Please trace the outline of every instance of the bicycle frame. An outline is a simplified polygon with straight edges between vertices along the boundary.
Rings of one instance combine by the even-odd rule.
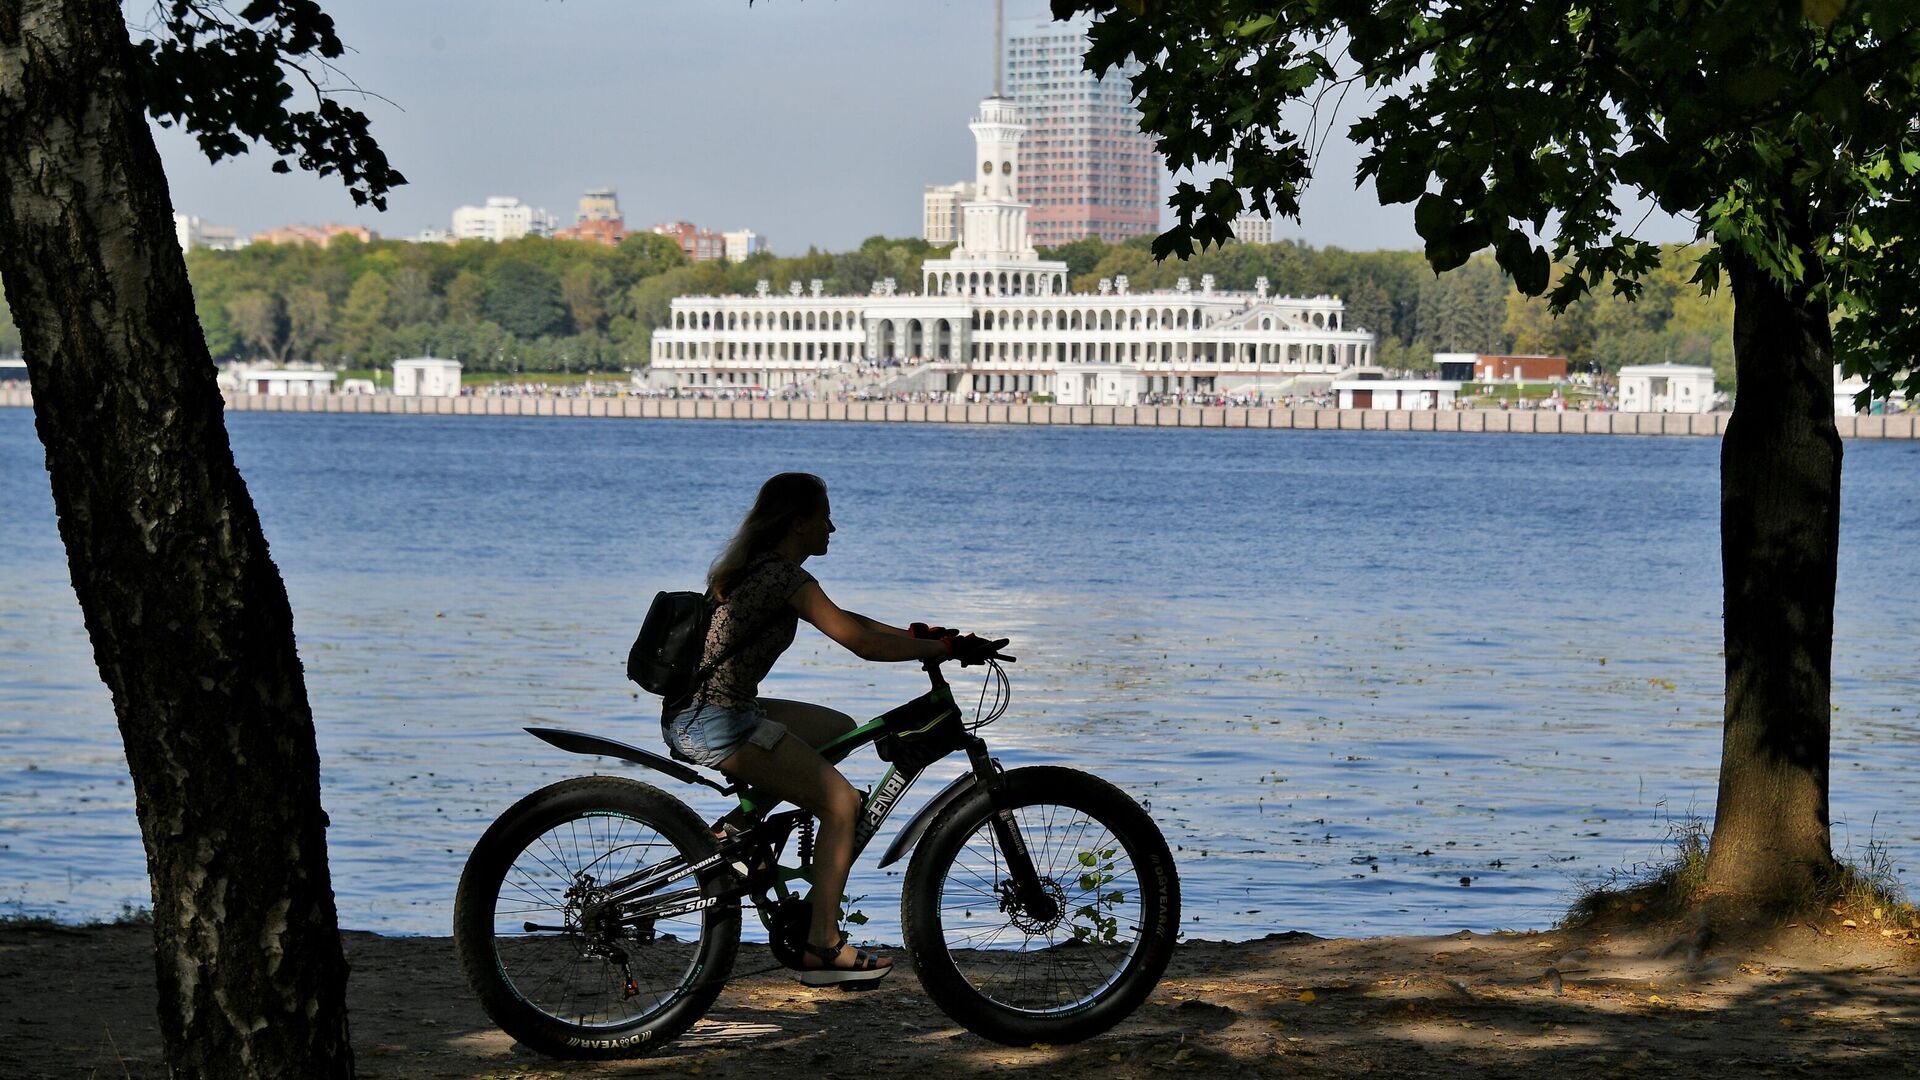
[[[599,886],[596,905],[616,905],[624,925],[643,925],[756,895],[762,921],[770,924],[772,905],[766,901],[769,886],[781,901],[793,896],[788,883],[813,878],[809,862],[793,868],[776,862],[791,835],[811,817],[804,809],[768,814],[779,800],[752,788],[722,787],[684,768],[662,768],[673,775],[703,783],[737,797],[739,812],[753,824],[722,842],[716,852],[691,864],[678,854]],[[917,839],[938,810],[976,786],[994,792],[999,768],[980,737],[968,731],[952,746],[924,760],[895,761],[864,796],[856,825],[852,858],[856,861],[925,768],[960,748],[966,750],[972,769],[937,796],[896,842],[881,865],[889,864]],[[965,722],[937,663],[923,664],[933,686],[929,693],[851,730],[818,748],[823,757],[836,764],[857,750],[886,738],[923,734],[944,723]],[[994,830],[1019,898],[1033,909],[1050,908],[1011,812],[1003,810],[993,818]],[[661,891],[723,864],[741,870],[735,884],[707,896],[699,885],[668,892]],[[917,707],[934,715],[917,728],[902,728],[901,714]],[[639,751],[641,762],[657,768],[676,764]],[[758,873],[744,869],[762,856],[770,869]],[[562,740],[536,730],[541,737],[569,749]],[[587,736],[573,740],[586,747]]]

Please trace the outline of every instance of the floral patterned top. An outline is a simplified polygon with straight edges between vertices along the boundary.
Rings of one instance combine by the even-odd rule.
[[[799,616],[789,602],[802,587],[816,580],[808,571],[770,551],[757,558],[714,612],[701,661],[703,668],[736,644],[738,634],[753,634],[754,640],[720,664],[695,699],[731,709],[754,704],[760,682],[794,639]]]

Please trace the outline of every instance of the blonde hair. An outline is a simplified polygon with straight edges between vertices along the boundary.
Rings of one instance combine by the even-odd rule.
[[[707,579],[716,596],[723,599],[742,577],[751,562],[779,542],[789,531],[793,523],[816,513],[827,503],[826,483],[819,477],[810,473],[788,472],[773,476],[762,485],[751,508],[733,537],[710,566]]]

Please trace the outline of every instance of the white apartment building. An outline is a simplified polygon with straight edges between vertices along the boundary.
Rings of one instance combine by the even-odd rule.
[[[896,361],[953,393],[1019,391],[1052,395],[1062,403],[1127,404],[1146,394],[1185,391],[1286,393],[1304,378],[1323,388],[1335,375],[1372,362],[1374,335],[1366,328],[1348,328],[1338,297],[1271,297],[1263,278],[1250,293],[1219,290],[1210,274],[1195,289],[1187,278],[1170,290],[1133,292],[1124,275],[1101,283],[1097,294],[1069,293],[1066,262],[1040,259],[1027,228],[1027,205],[1019,200],[1017,160],[1025,128],[1016,102],[996,96],[983,101],[971,126],[982,180],[960,210],[960,236],[948,257],[923,262],[921,293],[901,293],[891,281],[877,282],[866,296],[827,296],[820,280],[777,296],[763,280],[754,296],[680,296],[671,305],[669,323],[652,334],[651,367],[681,387],[780,389],[831,376],[849,364]]]
[[[176,238],[183,252],[196,248],[225,251],[236,250],[243,245],[235,227],[218,225],[205,222],[201,218],[175,212],[173,216]]]
[[[961,207],[975,197],[977,185],[965,181],[947,185],[926,185],[923,194],[923,215],[922,238],[931,244],[944,246],[956,243],[961,237]]]
[[[748,228],[723,233],[725,257],[730,262],[742,262],[755,253],[768,250],[766,238]]]
[[[1275,229],[1272,220],[1256,214],[1243,214],[1233,220],[1231,227],[1235,240],[1242,243],[1250,244],[1269,245],[1275,242]]]
[[[495,242],[517,239],[529,235],[552,237],[555,227],[555,219],[543,209],[537,209],[522,203],[518,198],[495,196],[488,198],[483,207],[461,206],[452,213],[452,235],[457,240],[479,239]]]

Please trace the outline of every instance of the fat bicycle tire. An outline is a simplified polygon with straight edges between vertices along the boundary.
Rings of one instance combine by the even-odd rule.
[[[569,890],[585,878],[599,883],[675,856],[697,863],[716,849],[711,832],[686,804],[657,788],[625,778],[597,776],[565,780],[527,795],[495,821],[472,850],[456,895],[453,938],[465,975],[487,1014],[503,1031],[534,1051],[561,1058],[615,1058],[641,1056],[681,1034],[708,1010],[730,973],[740,936],[740,906],[726,901],[642,928],[626,927],[612,943],[625,951],[638,994],[627,995],[626,973],[603,954],[595,955]],[[711,897],[731,881],[724,866],[666,888]],[[563,931],[527,932],[527,923],[567,928]]]
[[[1120,789],[1090,774],[1064,768],[1033,767],[1001,775],[1002,806],[1013,810],[1042,885],[1057,904],[1052,918],[1037,919],[1008,897],[1006,866],[993,830],[994,807],[987,792],[977,788],[940,814],[916,849],[906,877],[901,919],[910,960],[927,994],[952,1019],[987,1039],[1010,1045],[1071,1043],[1097,1036],[1130,1015],[1155,988],[1171,957],[1179,922],[1179,881],[1166,841],[1149,815]]]

